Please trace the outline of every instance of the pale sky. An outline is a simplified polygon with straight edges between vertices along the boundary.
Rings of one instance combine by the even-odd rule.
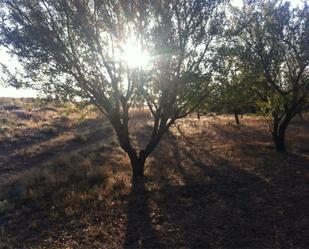
[[[8,87],[6,88],[0,85],[0,97],[35,97],[37,96],[37,92],[35,90],[31,89],[16,89],[12,87]],[[11,58],[11,56],[6,53],[4,49],[0,47],[0,62],[10,66],[10,67],[14,68],[19,65],[18,64],[17,60],[13,58]],[[237,6],[241,6],[242,0],[231,0],[232,5]],[[292,5],[293,7],[302,3],[302,0],[292,0],[290,1]]]
[[[4,87],[0,85],[0,97],[36,97],[37,93],[35,90],[31,89],[17,89],[13,87]],[[18,67],[18,61],[14,58],[11,57],[4,49],[0,47],[0,62],[6,65],[8,65],[12,68]],[[0,73],[1,75],[1,71]]]

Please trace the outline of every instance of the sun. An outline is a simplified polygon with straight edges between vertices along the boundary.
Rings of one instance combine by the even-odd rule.
[[[130,41],[126,42],[122,48],[123,52],[122,53],[121,58],[129,67],[134,68],[145,68],[149,65],[150,59],[150,58],[149,54],[145,51],[135,42],[132,41],[134,40],[128,40]]]

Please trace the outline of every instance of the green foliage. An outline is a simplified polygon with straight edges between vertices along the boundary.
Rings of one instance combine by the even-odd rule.
[[[237,113],[244,111],[248,112],[251,108],[255,107],[256,96],[253,90],[253,85],[251,80],[250,82],[250,77],[248,68],[247,63],[243,58],[245,55],[245,53],[240,51],[240,48],[234,43],[227,47],[224,45],[218,48],[217,69],[217,74],[215,78],[215,81],[217,85],[216,90],[217,94],[213,100],[212,105],[215,105],[220,112]]]
[[[258,81],[253,81],[256,85],[254,89],[258,97],[258,105],[261,111],[265,116],[270,117],[269,121],[277,151],[281,152],[285,152],[285,132],[290,122],[295,115],[303,111],[306,105],[308,98],[309,80],[309,8],[306,3],[302,8],[291,8],[288,2],[285,3],[275,0],[269,1],[251,1],[245,2],[241,11],[236,9],[233,16],[234,32],[237,42],[250,54],[249,65],[251,65],[250,70],[256,74]]]
[[[138,1],[66,1],[40,0],[36,1],[20,0],[14,1],[0,0],[1,10],[0,17],[3,21],[0,25],[0,44],[11,48],[12,53],[18,57],[25,71],[24,77],[34,82],[46,93],[61,99],[70,99],[76,97],[96,106],[109,119],[115,130],[121,146],[128,154],[132,163],[138,160],[144,162],[159,142],[162,136],[177,119],[184,117],[194,110],[199,103],[206,97],[208,88],[204,87],[211,80],[213,52],[212,48],[219,39],[223,30],[222,21],[224,17],[223,6],[226,2],[221,0],[191,1],[182,0]],[[130,108],[137,103],[147,104],[153,118],[153,133],[146,147],[139,152],[131,144],[129,132]],[[149,54],[150,58],[148,65],[138,66],[131,65],[121,57],[130,41],[141,52]]]
[[[235,33],[239,39],[238,42],[251,55],[250,64],[252,64],[254,72],[258,78],[255,89],[258,95],[261,109],[265,114],[269,115],[275,111],[281,114],[288,111],[292,116],[299,112],[308,96],[308,89],[309,39],[309,9],[307,5],[302,8],[291,9],[289,3],[284,3],[275,0],[271,1],[256,1],[246,2],[241,11],[234,10]]]

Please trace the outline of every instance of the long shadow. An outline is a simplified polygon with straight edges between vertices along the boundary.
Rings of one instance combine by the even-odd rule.
[[[0,174],[10,174],[15,172],[19,172],[22,170],[28,170],[37,166],[40,166],[41,163],[58,155],[67,154],[82,147],[87,145],[89,146],[96,143],[101,140],[109,138],[113,135],[112,129],[109,127],[104,127],[106,128],[96,129],[91,131],[87,136],[87,141],[83,142],[84,141],[79,141],[75,139],[70,140],[65,143],[60,145],[58,144],[51,146],[47,149],[40,152],[29,158],[25,158],[22,154],[18,154],[9,157],[9,161],[0,163]],[[74,132],[77,134],[80,132],[78,130]],[[53,137],[50,137],[51,140]]]
[[[218,136],[223,138],[231,142],[237,142],[241,143],[246,147],[248,139],[252,141],[265,142],[270,144],[271,149],[275,150],[272,139],[271,134],[269,130],[261,127],[250,125],[244,124],[240,126],[236,126],[222,125],[214,123],[211,125],[213,129],[218,135]],[[301,148],[301,152],[308,152],[309,150],[308,143],[309,145],[309,136],[304,135],[309,132],[308,127],[309,127],[309,123],[307,120],[299,121],[293,119],[287,130],[286,135],[286,142],[289,147],[289,141],[295,144],[299,144]],[[295,133],[299,128],[303,129],[303,133],[301,139],[294,137]],[[288,148],[289,151],[292,148]]]
[[[182,164],[182,157],[177,143],[177,139],[173,134],[173,133],[169,131],[167,134],[168,140],[168,141],[172,147],[172,149],[175,161],[176,161],[175,165],[171,165],[172,167],[180,173],[183,179],[186,183],[188,183],[192,182],[192,177],[184,168]]]
[[[220,125],[215,123],[211,125],[213,126],[212,127],[220,137],[224,137],[226,139],[230,141],[245,141],[249,138],[252,139],[256,139],[259,141],[266,141],[270,140],[271,142],[271,136],[264,130],[260,128],[251,126],[247,126],[246,124],[239,126]]]
[[[148,207],[149,192],[145,189],[145,185],[144,181],[140,181],[140,182],[132,184],[131,192],[129,198],[127,214],[127,230],[125,239],[124,248],[129,249],[139,249],[150,248],[148,249],[157,248],[162,248],[159,239],[158,235],[156,231],[152,225]]]
[[[306,210],[306,197],[305,190],[307,185],[304,180],[304,176],[295,174],[285,174],[286,168],[277,173],[285,175],[283,179],[279,176],[268,180],[259,175],[257,171],[252,172],[235,167],[232,162],[217,154],[208,153],[207,156],[211,158],[212,164],[205,163],[192,153],[190,142],[180,148],[174,136],[169,135],[169,139],[161,146],[174,145],[174,158],[179,158],[180,150],[188,165],[188,159],[195,166],[200,168],[200,175],[187,174],[189,167],[183,168],[183,163],[177,163],[179,172],[187,177],[186,186],[165,185],[155,199],[167,224],[178,232],[172,235],[176,239],[164,244],[171,248],[177,248],[181,247],[190,248],[306,248],[308,241],[307,236],[309,232],[307,226],[309,221]],[[155,159],[155,163],[159,165],[162,160],[162,155],[159,150],[154,156],[161,155]],[[209,177],[210,181],[196,181],[197,177]],[[167,174],[167,168],[163,166],[159,169],[163,174]],[[195,138],[188,137],[184,139],[190,140]],[[169,234],[162,234],[165,239]]]
[[[53,138],[59,136],[59,134],[53,133],[48,134],[44,134],[37,128],[28,128],[24,130],[22,135],[17,138],[16,141],[12,142],[11,138],[3,139],[1,142],[1,147],[0,156],[7,155],[11,153],[16,150],[29,146],[33,145],[39,142],[43,142]],[[66,131],[69,129],[61,131],[62,132]]]
[[[306,185],[303,166],[308,162],[306,158],[297,158],[302,166],[286,168],[282,170],[278,166],[277,176],[273,172],[271,179],[266,179],[257,174],[257,171],[251,172],[234,167],[233,162],[206,149],[201,153],[205,153],[212,163],[206,163],[199,158],[200,153],[194,153],[196,143],[189,142],[194,140],[201,141],[200,134],[185,137],[185,146],[181,146],[172,133],[158,147],[153,155],[156,168],[162,176],[162,180],[166,181],[156,193],[146,190],[144,182],[132,187],[127,208],[127,227],[124,245],[125,249],[160,248],[256,248],[305,248],[309,243],[308,238],[308,227],[309,221],[307,213],[306,196]],[[185,186],[171,184],[167,176],[171,167],[182,175],[185,181]],[[176,163],[166,164],[162,159],[167,158],[166,162],[171,162],[171,156],[166,153],[166,147],[173,152],[172,156]],[[155,223],[162,228],[154,228],[152,223],[153,213],[161,218]],[[153,202],[157,205],[159,212],[149,211]],[[189,170],[194,167],[199,168],[199,175]],[[202,177],[209,178],[209,181],[196,181]],[[30,213],[28,217],[23,217],[29,221]],[[47,224],[42,230],[49,228]],[[102,209],[94,213],[99,214]],[[61,226],[56,231],[61,231]],[[271,173],[273,168],[268,169]],[[294,172],[299,169],[299,173]],[[284,173],[284,177],[279,176]]]
[[[44,131],[40,126],[33,128],[28,127],[22,130],[21,134],[17,137],[15,141],[12,143],[10,138],[6,139],[2,141],[2,148],[0,152],[0,156],[3,155],[8,155],[14,151],[23,148],[34,145],[38,143],[47,141],[63,134],[63,133],[68,131],[77,126],[75,125],[72,126],[68,125],[69,119],[65,118],[62,120],[58,117],[50,120],[50,125],[47,127],[51,130]]]
[[[1,148],[0,152],[0,156],[8,156],[14,152],[24,148],[29,147],[38,143],[47,142],[52,139],[61,136],[62,134],[71,130],[75,130],[76,133],[80,132],[84,128],[89,129],[92,131],[90,139],[94,139],[96,135],[94,134],[97,129],[98,125],[104,122],[104,120],[96,119],[87,119],[71,126],[59,125],[59,121],[55,120],[52,121],[49,127],[52,130],[48,131],[48,130],[44,132],[41,128],[29,128],[29,127],[24,130],[20,136],[19,135],[13,143],[10,138],[4,139],[0,142]],[[56,128],[56,131],[53,131],[52,128]],[[107,132],[107,133],[111,133],[111,130]]]

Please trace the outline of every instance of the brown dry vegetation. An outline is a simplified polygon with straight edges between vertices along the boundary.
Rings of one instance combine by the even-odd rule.
[[[245,116],[242,120],[243,125],[235,126],[231,116],[204,117],[200,120],[190,117],[178,122],[164,138],[147,163],[145,184],[130,188],[130,166],[126,156],[119,147],[112,129],[104,119],[91,110],[81,110],[73,106],[21,109],[32,116],[29,120],[18,118],[12,111],[1,111],[0,116],[6,120],[1,126],[0,144],[0,248],[306,248],[309,242],[308,198],[309,134],[309,117],[302,122],[295,120],[288,131],[288,155],[279,155],[275,152],[267,126],[262,118],[254,116]],[[135,144],[145,142],[149,129],[149,113],[136,109],[132,115]]]

